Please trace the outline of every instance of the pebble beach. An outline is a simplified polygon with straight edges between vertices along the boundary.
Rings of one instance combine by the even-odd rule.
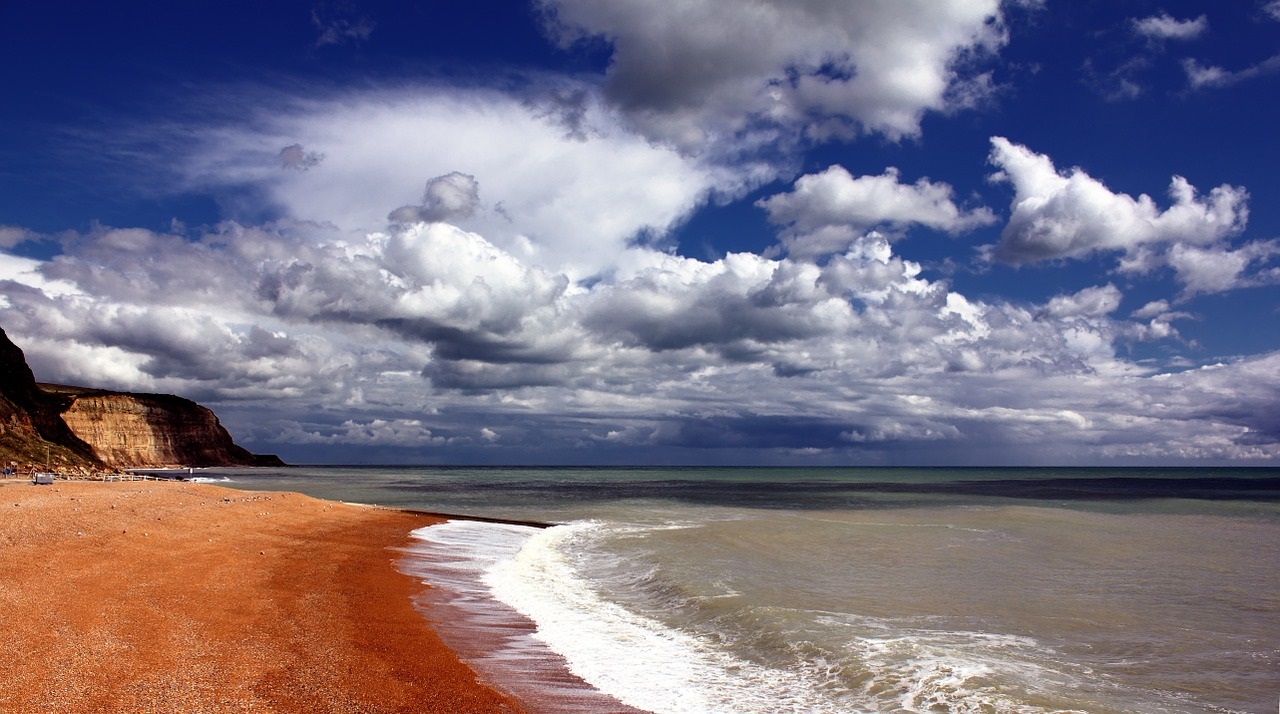
[[[248,493],[205,484],[178,482],[109,483],[63,482],[41,486],[14,481],[0,487],[0,689],[0,712],[27,712],[521,712],[519,705],[484,684],[437,636],[412,599],[424,586],[394,568],[398,552],[414,530],[439,520],[428,515],[319,500],[294,493]]]

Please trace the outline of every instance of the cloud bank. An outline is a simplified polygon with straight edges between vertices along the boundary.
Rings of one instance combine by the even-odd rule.
[[[408,224],[357,238],[307,224],[281,224],[269,229],[227,224],[197,240],[132,229],[105,229],[70,239],[64,254],[36,268],[42,280],[76,287],[58,294],[21,279],[5,282],[5,329],[20,337],[41,379],[184,393],[220,406],[234,419],[249,404],[258,414],[248,440],[284,449],[349,446],[414,449],[415,458],[430,460],[434,449],[452,455],[523,454],[532,459],[606,454],[763,452],[776,458],[879,462],[887,458],[972,462],[1077,459],[1082,448],[1096,458],[1269,458],[1277,448],[1275,420],[1238,402],[1280,396],[1274,355],[1177,374],[1155,374],[1118,356],[1117,345],[1145,338],[1177,316],[1155,304],[1127,319],[1116,315],[1122,293],[1110,284],[1058,296],[1038,307],[974,299],[921,276],[919,266],[894,254],[888,240],[871,233],[823,263],[736,253],[711,263],[637,248],[611,280],[588,285],[526,262],[476,233],[440,221]]]

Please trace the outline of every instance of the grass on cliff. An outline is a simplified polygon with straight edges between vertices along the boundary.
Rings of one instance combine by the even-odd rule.
[[[84,471],[93,470],[98,467],[66,447],[44,441],[38,437],[15,433],[11,430],[5,430],[0,436],[0,468],[15,468],[21,472],[38,471]]]

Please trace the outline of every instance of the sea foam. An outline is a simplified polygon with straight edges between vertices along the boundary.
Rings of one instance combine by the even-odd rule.
[[[544,529],[502,524],[454,521],[414,532],[425,545],[430,572],[420,571],[438,591],[448,591],[449,606],[467,611],[477,624],[502,624],[504,616],[492,614],[495,598],[536,624],[536,631],[518,630],[484,658],[503,667],[523,658],[544,658],[548,650],[561,656],[569,671],[603,693],[635,708],[659,714],[775,714],[843,712],[1017,711],[1023,714],[1063,710],[1006,699],[989,675],[1024,668],[1019,679],[1034,680],[1053,672],[1023,657],[1039,647],[1032,639],[983,633],[930,631],[868,624],[864,617],[853,628],[848,615],[815,615],[813,622],[830,631],[850,630],[842,651],[813,652],[766,664],[732,653],[726,633],[690,631],[672,626],[611,599],[607,582],[593,577],[585,553],[598,553],[598,539],[631,531],[642,533],[653,528],[585,521]],[[495,678],[528,678],[537,672],[509,670],[494,673]],[[577,710],[563,703],[547,711],[593,711],[587,705]],[[868,629],[880,631],[881,636],[867,636]]]
[[[836,711],[837,703],[815,687],[804,672],[766,666],[737,657],[719,648],[713,639],[670,627],[612,601],[581,573],[574,557],[583,543],[610,526],[590,521],[552,528],[533,535],[513,558],[497,562],[485,578],[495,596],[537,622],[537,637],[566,658],[572,671],[603,691],[631,705],[661,714],[775,713]]]
[[[495,597],[484,578],[497,564],[514,557],[538,529],[530,526],[468,521],[451,521],[414,531],[415,542],[404,549],[405,557],[398,563],[401,570],[428,583],[432,587],[419,596],[419,604],[425,607],[434,626],[445,642],[494,685],[519,699],[524,709],[532,714],[590,714],[605,711],[627,714],[634,711],[571,674],[563,658],[535,636],[533,622]]]

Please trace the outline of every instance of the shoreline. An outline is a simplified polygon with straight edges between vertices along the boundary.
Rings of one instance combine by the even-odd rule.
[[[5,555],[0,590],[0,710],[15,712],[265,711],[270,712],[525,712],[517,702],[486,683],[444,643],[414,602],[426,586],[394,566],[413,530],[444,521],[449,516],[320,500],[294,493],[237,490],[216,485],[178,481],[114,482],[62,482],[34,487],[29,480],[0,483],[0,544]]]

